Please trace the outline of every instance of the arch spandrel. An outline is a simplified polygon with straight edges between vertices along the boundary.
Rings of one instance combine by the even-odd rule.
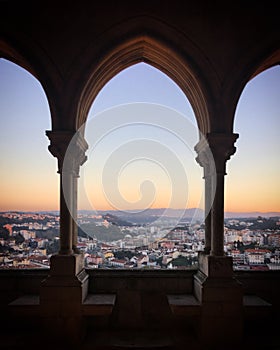
[[[7,37],[3,35],[0,38],[0,57],[4,58],[16,64],[29,72],[40,84],[46,96],[51,114],[51,119],[52,129],[67,129],[62,116],[63,114],[63,109],[61,105],[60,91],[62,91],[63,81],[62,77],[57,68],[46,53],[45,51],[32,41],[32,39],[23,35],[19,35],[15,41],[13,37]]]
[[[197,68],[205,58],[191,42],[188,46],[184,37],[185,42],[178,40],[178,38],[181,34],[168,27],[167,29],[161,22],[160,25],[161,35],[157,33],[154,35],[149,33],[155,32],[150,27],[158,28],[159,24],[155,21],[149,21],[149,31],[147,28],[140,30],[130,32],[130,38],[113,40],[115,33],[119,33],[123,30],[112,30],[111,34],[106,33],[106,38],[104,42],[115,43],[107,46],[110,49],[99,51],[103,52],[101,60],[92,55],[92,62],[98,62],[98,64],[92,64],[88,72],[79,100],[75,128],[79,128],[86,120],[91,106],[99,92],[105,85],[112,78],[123,70],[139,62],[143,62],[155,67],[170,77],[181,89],[188,99],[191,104],[195,114],[199,130],[205,134],[210,131],[209,110],[209,89],[206,89],[205,84],[206,79],[202,77],[202,70]],[[168,29],[168,40],[161,40]],[[199,56],[196,68],[196,64],[195,56]],[[186,55],[181,53],[189,50],[190,52]],[[170,44],[173,35],[174,43]],[[189,61],[187,57],[192,57]],[[86,76],[85,72],[82,76]],[[208,66],[207,69],[211,70]]]
[[[227,87],[224,88],[224,93],[221,99],[224,101],[225,108],[227,115],[225,126],[228,132],[232,132],[234,128],[234,121],[236,109],[241,95],[247,84],[251,80],[259,74],[268,69],[272,67],[280,64],[280,48],[273,48],[268,50],[262,50],[262,53],[255,53],[248,58],[246,54],[246,60],[240,60],[240,63],[235,69],[231,76],[231,79],[228,79]]]

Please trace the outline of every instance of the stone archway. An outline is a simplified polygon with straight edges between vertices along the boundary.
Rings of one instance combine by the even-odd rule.
[[[117,74],[126,68],[140,62],[144,62],[153,66],[164,73],[176,83],[187,97],[194,111],[199,129],[204,135],[210,131],[209,108],[209,94],[205,82],[206,80],[198,66],[194,61],[203,62],[208,71],[212,70],[210,66],[208,68],[206,59],[196,46],[187,38],[173,28],[151,18],[147,17],[140,17],[140,18],[125,22],[110,30],[103,39],[101,36],[97,45],[104,40],[108,39],[112,42],[108,50],[101,47],[101,56],[98,60],[98,64],[89,64],[87,71],[83,73],[84,80],[84,84],[79,96],[78,111],[77,109],[75,128],[77,129],[85,123],[90,108],[95,98],[104,85]],[[133,33],[129,35],[124,35],[124,39],[115,35],[122,32]],[[92,48],[87,48],[90,53]],[[184,52],[187,48],[188,54]]]

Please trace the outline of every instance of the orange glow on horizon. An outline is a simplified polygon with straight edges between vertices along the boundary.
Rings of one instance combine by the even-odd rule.
[[[56,181],[48,186],[42,181],[30,182],[23,185],[19,183],[15,183],[9,184],[5,181],[1,182],[0,187],[1,196],[0,205],[0,211],[46,211],[50,210],[55,211],[59,210],[59,180],[57,175]],[[280,212],[280,205],[279,201],[280,195],[280,188],[277,192],[273,186],[269,192],[267,187],[263,189],[259,187],[259,191],[249,191],[248,185],[246,183],[237,185],[238,191],[235,186],[226,186],[225,191],[225,212]],[[127,201],[126,207],[114,207],[106,197],[101,188],[94,187],[90,200],[85,200],[85,198],[79,198],[78,210],[84,210],[131,210],[147,209],[144,207],[139,207],[139,194],[136,190],[129,192],[128,188],[122,194]],[[174,209],[195,208],[199,208],[203,209],[204,202],[199,193],[192,193],[185,206],[178,202],[170,206],[170,197],[171,191],[167,189],[165,192],[162,191],[159,196],[156,196],[155,200],[146,207],[150,208],[166,208],[171,207]]]

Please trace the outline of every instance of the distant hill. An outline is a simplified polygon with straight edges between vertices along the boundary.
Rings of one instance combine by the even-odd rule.
[[[103,216],[107,215],[111,215],[113,217],[107,221],[121,220],[125,221],[119,226],[125,225],[126,220],[128,225],[132,223],[143,222],[151,222],[158,218],[162,217],[169,218],[179,218],[181,221],[189,219],[204,220],[204,210],[197,208],[182,209],[162,208],[155,208],[157,209],[135,210],[128,210],[124,211],[116,210],[97,211],[87,210],[79,210],[79,213],[86,214],[90,215],[94,213]],[[263,212],[256,211],[252,212],[225,212],[225,219],[234,218],[255,218],[259,216],[267,218],[272,217],[280,217],[280,212]],[[26,212],[22,211],[16,211],[19,213],[39,213],[46,214],[59,215],[59,211],[30,211]],[[17,212],[12,210],[9,212]],[[4,213],[5,212],[1,212],[0,215]]]
[[[194,218],[198,220],[204,220],[204,210],[197,208],[182,209],[162,208],[157,208],[155,209],[147,209],[142,211],[140,210],[137,212],[136,210],[118,211],[107,211],[101,215],[109,214],[113,215],[128,221],[131,222],[131,218],[136,218],[150,217],[154,219],[156,217],[177,218],[181,218],[181,220],[186,219],[192,219]],[[280,217],[280,212],[263,212],[256,211],[252,212],[225,212],[225,218],[255,218],[259,216],[268,218],[269,217]]]
[[[129,210],[124,212],[120,211],[116,211],[115,213],[116,213],[121,216],[122,216],[122,212],[124,215],[139,215],[156,216],[177,217],[181,216],[184,217],[194,217],[192,216],[196,215],[200,216],[203,215],[203,210],[198,208],[182,209],[162,208],[154,208],[156,209],[136,210]]]
[[[118,216],[110,214],[111,213],[105,213],[107,214],[103,215],[103,219],[106,220],[112,224],[118,226],[127,226],[125,227],[133,226],[133,224],[127,221],[122,219]]]
[[[204,211],[198,208],[183,209],[157,208],[155,209],[137,210],[117,211],[108,211],[104,212],[100,211],[99,214],[103,216],[107,215],[111,215],[111,216],[127,222],[136,224],[145,223],[147,224],[153,222],[158,219],[162,218],[171,219],[175,219],[181,221],[189,221],[193,219],[200,221],[202,221],[204,217]],[[112,222],[110,219],[108,221]]]
[[[280,217],[280,212],[225,212],[225,218],[255,218],[259,216],[268,218],[271,217]]]

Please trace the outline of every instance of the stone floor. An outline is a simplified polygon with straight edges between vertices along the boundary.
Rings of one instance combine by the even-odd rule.
[[[272,321],[267,311],[267,302],[260,305],[265,307],[262,314],[259,309],[257,318],[255,306],[259,306],[260,301],[259,298],[247,298],[246,301],[247,308],[245,308],[247,320],[245,326],[244,339],[238,346],[234,345],[234,335],[221,347],[211,347],[207,344],[201,345],[190,326],[188,327],[186,323],[180,322],[184,327],[177,328],[176,324],[171,324],[169,328],[163,330],[151,329],[147,330],[108,329],[104,328],[98,329],[95,324],[88,321],[88,331],[83,341],[77,344],[53,341],[46,333],[42,333],[40,326],[36,321],[36,316],[38,316],[33,308],[38,302],[34,304],[31,298],[29,318],[24,314],[18,313],[21,309],[16,308],[16,316],[5,322],[5,315],[1,315],[0,336],[0,350],[23,350],[27,349],[31,350],[36,349],[45,350],[49,349],[56,350],[72,349],[83,350],[150,350],[258,350],[280,350],[280,319]],[[181,307],[185,303],[185,299],[176,297],[175,301],[170,297],[173,301],[174,307]],[[196,302],[193,307],[197,307]],[[35,312],[33,316],[32,310]]]
[[[109,331],[89,332],[82,343],[78,344],[70,344],[54,342],[42,335],[39,329],[29,328],[25,325],[21,329],[13,329],[5,330],[1,327],[0,336],[0,350],[23,350],[27,349],[32,350],[39,349],[43,350],[47,349],[58,350],[70,349],[85,350],[127,350],[131,349],[136,350],[146,350],[150,349],[159,350],[237,350],[280,350],[280,346],[279,327],[273,327],[270,332],[266,327],[262,332],[256,332],[254,328],[249,329],[242,343],[238,346],[231,346],[232,339],[228,339],[228,343],[219,348],[200,345],[198,340],[191,334],[166,330],[164,333],[157,331]]]

